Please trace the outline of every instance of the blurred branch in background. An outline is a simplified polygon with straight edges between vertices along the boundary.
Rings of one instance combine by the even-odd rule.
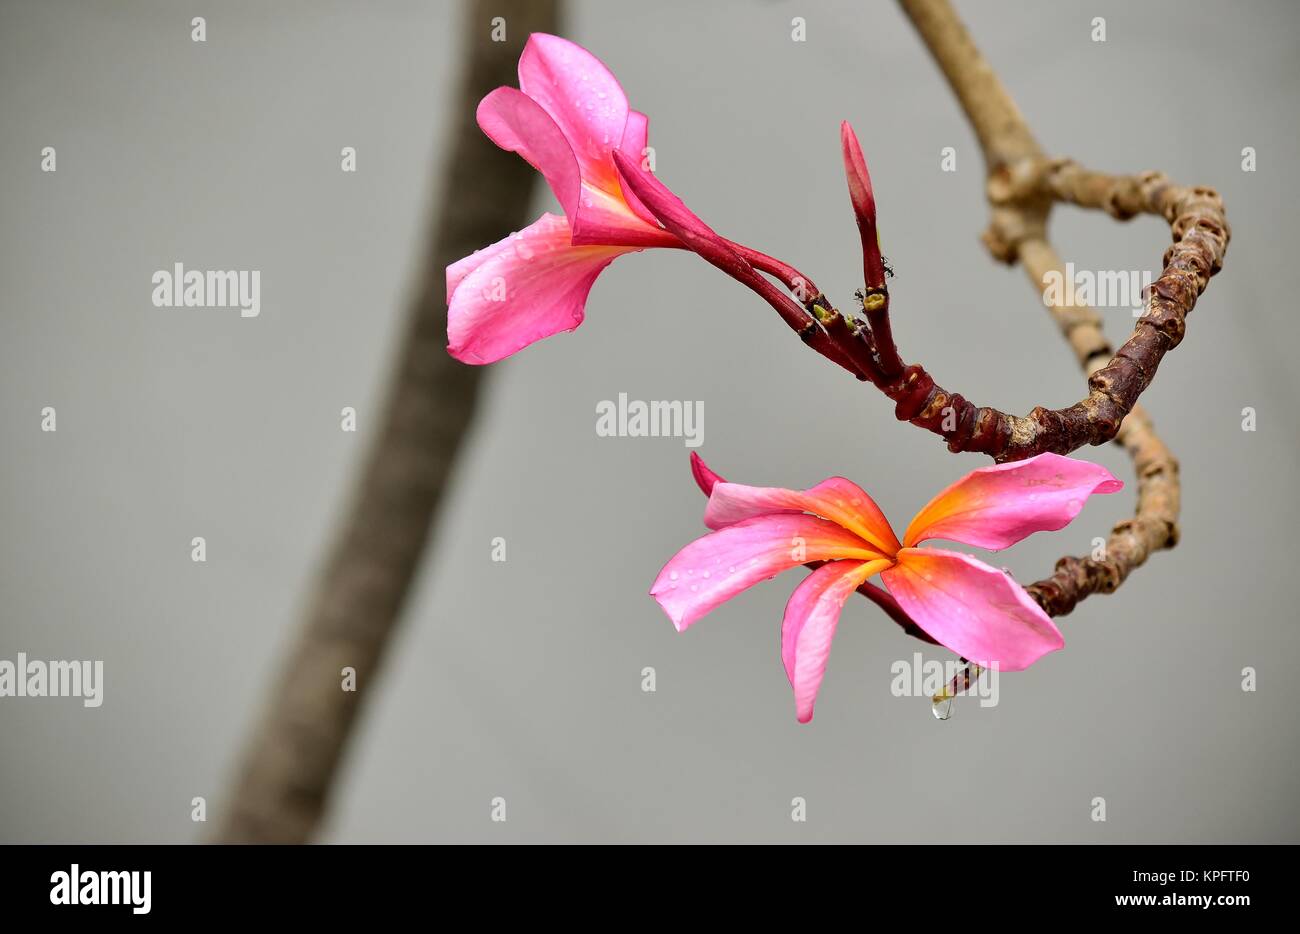
[[[454,97],[444,110],[452,125],[420,280],[415,285],[382,421],[295,640],[248,744],[214,839],[220,842],[297,843],[311,839],[327,807],[333,782],[362,703],[377,684],[385,647],[395,630],[459,448],[472,418],[482,370],[459,363],[446,353],[445,267],[526,225],[535,171],[523,160],[494,146],[476,127],[477,102],[495,87],[514,84],[516,63],[530,32],[556,32],[560,0],[474,0],[466,4],[461,42],[462,74]],[[343,668],[356,670],[356,691],[342,690]],[[493,35],[495,17],[504,18],[505,42],[499,24]]]

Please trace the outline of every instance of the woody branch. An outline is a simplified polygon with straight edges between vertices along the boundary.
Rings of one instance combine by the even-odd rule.
[[[1158,171],[1117,177],[1084,169],[1069,159],[1047,159],[995,72],[979,52],[947,0],[899,0],[944,73],[976,133],[985,158],[992,220],[982,239],[996,260],[1022,264],[1041,295],[1052,275],[1062,275],[1064,266],[1045,235],[1051,206],[1060,202],[1103,211],[1122,221],[1143,213],[1161,216],[1170,224],[1173,242],[1164,255],[1161,276],[1147,289],[1145,310],[1127,341],[1114,352],[1094,310],[1079,302],[1045,303],[1088,378],[1086,397],[1062,410],[1039,406],[1023,417],[976,405],[939,385],[921,364],[905,364],[890,330],[890,299],[875,227],[875,207],[864,160],[851,130],[845,127],[844,146],[851,196],[862,237],[865,289],[860,295],[863,318],[843,316],[807,278],[791,267],[763,268],[719,239],[691,242],[688,219],[700,224],[677,202],[659,219],[705,258],[761,294],[814,350],[877,387],[896,404],[896,416],[942,436],[952,452],[984,452],[998,462],[1012,462],[1047,452],[1068,454],[1082,446],[1116,440],[1130,454],[1138,474],[1135,517],[1115,525],[1102,556],[1061,558],[1052,576],[1026,587],[1049,615],[1064,615],[1089,594],[1112,591],[1153,552],[1177,544],[1180,490],[1177,464],[1137,400],[1152,381],[1164,356],[1184,339],[1187,318],[1211,277],[1221,269],[1230,235],[1221,199],[1212,188],[1177,186]],[[773,274],[800,300],[797,306],[757,272]],[[909,632],[905,617],[890,613]],[[863,593],[890,610],[873,592]]]

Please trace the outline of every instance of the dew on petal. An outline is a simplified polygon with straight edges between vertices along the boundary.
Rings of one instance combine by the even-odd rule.
[[[520,259],[526,261],[532,259],[534,254],[530,246],[524,238],[519,234],[513,235],[515,252]]]
[[[670,580],[674,581],[677,580],[679,576],[678,572],[674,571],[670,573]]]

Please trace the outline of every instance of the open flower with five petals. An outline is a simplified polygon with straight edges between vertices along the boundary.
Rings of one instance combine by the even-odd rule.
[[[680,632],[742,590],[801,564],[824,561],[797,586],[787,605],[782,624],[782,661],[793,688],[799,722],[810,721],[842,607],[858,586],[877,574],[902,609],[937,642],[984,667],[1019,671],[1065,643],[1058,629],[1028,593],[1006,573],[962,552],[918,545],[933,538],[994,550],[1004,549],[1035,532],[1062,529],[1079,513],[1090,494],[1117,492],[1123,484],[1100,465],[1049,453],[1021,461],[976,469],[940,492],[913,519],[899,539],[870,495],[849,480],[835,476],[807,490],[756,487],[724,482],[713,483],[704,519],[712,532],[684,547],[664,567],[650,591]]]

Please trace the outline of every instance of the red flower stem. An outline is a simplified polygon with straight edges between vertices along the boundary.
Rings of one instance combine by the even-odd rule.
[[[728,245],[754,268],[777,278],[810,311],[809,303],[823,294],[811,279],[792,266],[766,254],[729,240],[725,240]]]

